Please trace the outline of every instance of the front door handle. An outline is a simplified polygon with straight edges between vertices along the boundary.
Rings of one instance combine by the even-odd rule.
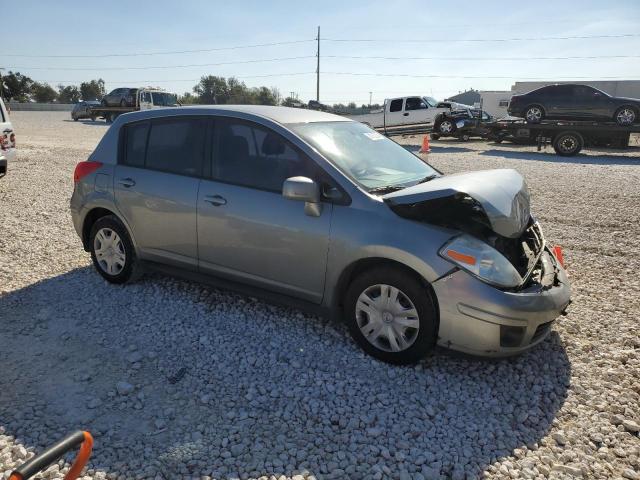
[[[219,195],[207,195],[209,196],[205,196],[204,201],[211,204],[211,205],[218,206],[226,205],[227,201],[225,198]]]
[[[402,116],[409,116],[409,113],[407,112],[402,114],[404,115]]]
[[[127,188],[129,188],[135,186],[136,184],[135,180],[134,180],[131,178],[127,177],[119,180],[119,184]]]

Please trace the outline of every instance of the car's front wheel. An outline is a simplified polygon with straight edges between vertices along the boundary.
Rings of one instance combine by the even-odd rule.
[[[348,289],[344,304],[346,321],[354,339],[369,354],[383,361],[395,364],[408,364],[415,363],[423,357],[434,347],[437,337],[437,312],[429,289],[410,274],[402,269],[384,266],[370,269],[357,276]]]
[[[455,130],[455,125],[452,120],[446,119],[445,118],[440,124],[438,128],[441,134],[445,134],[445,135],[453,133]]]
[[[113,215],[108,215],[98,219],[92,226],[89,239],[91,256],[95,267],[102,276],[111,283],[120,284],[133,279],[138,269],[134,248],[127,230],[119,219]]]
[[[616,123],[624,126],[631,125],[635,122],[637,118],[635,110],[631,107],[627,106],[626,107],[622,107],[616,111],[615,118]]]

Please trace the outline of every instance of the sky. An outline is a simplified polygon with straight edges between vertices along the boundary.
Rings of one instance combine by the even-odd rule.
[[[11,15],[3,20],[0,65],[4,73],[15,70],[53,86],[73,84],[96,78],[104,78],[107,89],[157,85],[180,94],[191,91],[202,75],[234,76],[252,87],[265,86],[278,88],[284,98],[294,92],[302,102],[316,97],[316,34],[320,25],[320,101],[329,104],[354,101],[358,104],[379,103],[389,97],[405,95],[430,95],[440,100],[470,88],[482,90],[509,90],[517,80],[563,80],[640,79],[640,0],[538,0],[534,2],[452,0],[448,2],[401,0],[318,0],[314,2],[288,1],[220,1],[164,0],[125,2],[60,1],[56,2],[21,0],[12,4]]]

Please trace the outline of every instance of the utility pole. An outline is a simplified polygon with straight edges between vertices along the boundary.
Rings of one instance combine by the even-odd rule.
[[[320,100],[320,26],[318,26],[317,35],[317,68],[316,72],[317,76],[317,90],[316,101],[319,102]]]

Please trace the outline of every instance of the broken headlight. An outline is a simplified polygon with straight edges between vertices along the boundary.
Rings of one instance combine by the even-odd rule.
[[[501,287],[514,287],[522,284],[522,278],[516,269],[502,254],[486,243],[467,234],[463,234],[447,242],[439,251],[440,256],[453,263],[489,284]]]

